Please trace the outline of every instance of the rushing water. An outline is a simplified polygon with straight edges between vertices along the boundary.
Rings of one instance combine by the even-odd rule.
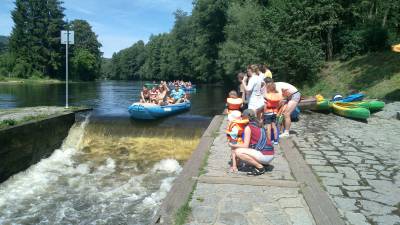
[[[71,85],[70,105],[86,105],[94,108],[91,116],[83,116],[80,122],[75,123],[60,149],[56,150],[50,157],[41,161],[27,170],[16,175],[0,185],[0,224],[148,224],[153,214],[170,188],[175,177],[181,171],[181,167],[198,143],[201,135],[213,115],[222,112],[226,89],[211,87],[201,87],[191,96],[192,109],[188,112],[165,119],[151,122],[142,122],[131,120],[127,112],[127,107],[138,98],[141,84],[132,82],[97,82],[95,83],[75,83]],[[8,85],[0,85],[0,108],[7,108],[46,105],[64,105],[64,84],[46,85]]]

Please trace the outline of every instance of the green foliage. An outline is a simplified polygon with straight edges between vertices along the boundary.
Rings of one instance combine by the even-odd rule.
[[[71,61],[72,70],[71,73],[72,77],[71,78],[76,80],[89,81],[93,80],[96,78],[97,70],[97,61],[96,56],[95,56],[87,50],[85,49],[77,49],[74,51],[74,55]]]
[[[317,81],[321,66],[326,61],[331,61],[337,59],[348,59],[352,57],[370,52],[383,51],[389,43],[397,43],[400,39],[400,7],[399,0],[389,0],[385,1],[367,0],[342,1],[330,0],[230,0],[195,0],[193,10],[191,15],[179,10],[175,14],[175,24],[171,32],[152,36],[147,44],[139,47],[142,51],[133,50],[135,45],[114,55],[111,61],[105,61],[103,76],[112,79],[184,79],[202,82],[233,81],[236,73],[245,69],[248,64],[259,63],[267,63],[278,80],[284,80],[299,85],[311,84]]]
[[[31,76],[33,71],[38,71],[44,74],[48,74],[56,77],[60,74],[62,67],[62,57],[60,41],[60,31],[64,27],[63,16],[64,18],[63,9],[59,0],[50,0],[46,1],[36,0],[16,0],[16,7],[12,12],[12,18],[14,22],[14,26],[10,38],[10,52],[15,55],[17,59],[25,63],[24,65],[16,65],[16,69],[18,76],[27,77]],[[28,70],[26,64],[29,64],[32,69]],[[20,72],[31,72],[27,74],[23,74]]]
[[[0,38],[0,54],[0,72],[4,75],[22,78],[30,78],[39,79],[45,76],[58,79],[64,79],[65,57],[65,46],[60,44],[60,31],[66,28],[66,24],[63,20],[64,15],[63,13],[64,9],[60,0],[15,0],[15,9],[11,12],[14,23],[13,29],[9,40],[9,44],[5,43],[7,39],[2,36]],[[94,80],[100,74],[101,60],[102,53],[100,51],[101,44],[97,41],[97,37],[91,29],[91,26],[85,20],[75,20],[68,24],[75,32],[75,45],[71,46],[71,57],[74,64],[72,66],[75,73],[85,72],[82,74],[73,74],[72,77],[84,80]],[[94,63],[88,67],[87,62]],[[81,68],[77,67],[84,66]]]
[[[5,36],[0,35],[0,55],[5,53],[6,51],[7,53],[8,47],[9,38]]]

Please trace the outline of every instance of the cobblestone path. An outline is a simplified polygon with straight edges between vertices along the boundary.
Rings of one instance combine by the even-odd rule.
[[[400,121],[392,118],[396,111],[400,110],[400,103],[393,103],[385,107],[385,111],[377,113],[368,119],[368,123],[364,123],[337,116],[332,114],[327,115],[318,113],[302,113],[301,120],[293,125],[293,130],[297,132],[292,138],[305,159],[319,179],[341,214],[348,224],[361,225],[365,224],[400,225]]]
[[[227,144],[225,132],[227,123],[225,119],[211,148],[205,173],[200,177],[190,203],[192,212],[188,220],[190,225],[216,224],[221,225],[249,224],[260,225],[274,225],[299,224],[310,225],[315,224],[314,220],[304,199],[300,191],[299,185],[292,176],[287,161],[283,156],[281,150],[277,147],[277,153],[272,165],[274,165],[274,170],[261,176],[255,177],[249,177],[243,173],[236,174],[228,173],[229,165],[230,150]]]

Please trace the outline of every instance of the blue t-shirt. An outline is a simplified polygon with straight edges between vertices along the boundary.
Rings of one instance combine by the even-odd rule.
[[[185,93],[182,89],[179,89],[177,92],[174,88],[174,90],[172,90],[170,95],[175,99],[179,99],[184,97]]]

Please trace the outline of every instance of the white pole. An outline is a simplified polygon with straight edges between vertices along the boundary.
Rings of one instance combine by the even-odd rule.
[[[68,54],[69,38],[69,30],[68,19],[67,21],[67,35],[66,52],[66,104],[65,108],[66,108],[70,107],[68,105]]]

